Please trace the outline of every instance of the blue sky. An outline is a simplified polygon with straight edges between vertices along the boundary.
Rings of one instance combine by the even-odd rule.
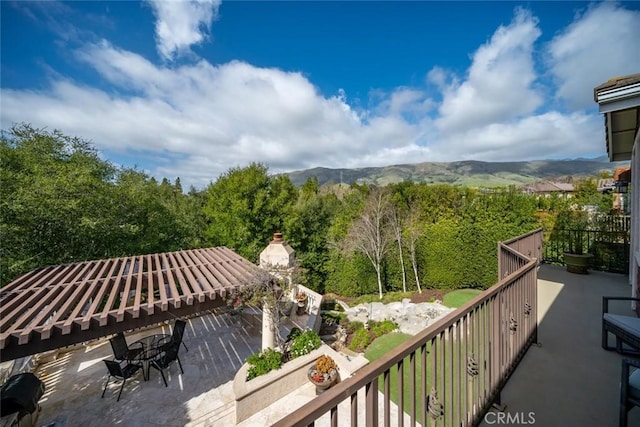
[[[156,177],[180,178],[183,184],[202,188],[230,168],[256,161],[266,163],[274,173],[316,167],[360,167],[428,161],[478,160],[497,161],[604,156],[604,126],[593,99],[593,88],[611,77],[640,72],[640,2],[307,2],[171,1],[105,2],[1,1],[1,78],[0,123],[3,130],[20,121],[91,140],[105,158],[119,165],[140,167]]]

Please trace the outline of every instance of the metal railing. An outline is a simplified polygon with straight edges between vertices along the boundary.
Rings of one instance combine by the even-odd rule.
[[[537,258],[528,258],[513,247],[532,254],[539,254],[542,248],[542,230],[522,235],[522,243],[516,239],[497,245],[501,280],[457,310],[440,319],[409,340],[363,368],[276,423],[275,426],[313,425],[319,420],[332,426],[391,425],[453,426],[478,425],[484,414],[499,397],[500,391],[529,347],[537,338]],[[393,376],[396,386],[392,392],[391,381]]]
[[[614,230],[578,229],[561,229],[548,232],[549,237],[544,246],[543,261],[547,263],[564,265],[563,253],[570,251],[570,241],[578,242],[584,253],[589,253],[593,255],[590,267],[597,270],[620,273],[625,273],[629,272],[630,248],[630,229]]]

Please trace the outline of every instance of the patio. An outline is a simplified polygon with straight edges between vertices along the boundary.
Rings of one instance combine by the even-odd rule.
[[[184,370],[183,376],[176,364],[169,368],[167,377],[168,387],[164,386],[160,374],[152,369],[150,381],[145,382],[141,373],[127,381],[120,401],[116,403],[116,395],[121,383],[112,381],[103,399],[99,398],[105,383],[107,371],[102,359],[112,358],[112,350],[107,339],[60,354],[57,360],[40,366],[35,374],[46,383],[46,392],[40,402],[42,410],[38,419],[38,425],[55,426],[103,425],[150,426],[167,426],[228,425],[228,420],[233,420],[235,403],[232,388],[232,382],[235,374],[249,356],[261,348],[261,327],[258,319],[261,314],[243,313],[243,318],[225,313],[217,315],[209,313],[189,319],[184,339],[189,351],[181,347],[179,354]],[[158,333],[171,333],[168,324],[126,335],[130,343],[143,336]]]
[[[37,423],[42,426],[104,425],[151,426],[197,426],[232,425],[234,421],[233,377],[246,358],[260,348],[260,317],[246,317],[242,323],[228,314],[206,315],[190,319],[184,338],[190,351],[179,351],[185,373],[179,376],[179,367],[173,366],[169,371],[167,389],[163,384],[160,375],[152,370],[150,382],[144,382],[141,375],[126,385],[120,402],[116,402],[117,385],[110,386],[104,399],[100,398],[107,371],[101,360],[112,356],[108,341],[103,341],[62,354],[58,359],[39,367],[36,374],[45,381],[47,390],[40,403],[42,410]],[[509,414],[534,412],[536,424],[548,426],[617,426],[621,355],[600,348],[600,319],[602,295],[628,296],[629,288],[626,276],[597,272],[582,276],[566,273],[562,267],[542,265],[539,272],[538,289],[539,346],[532,346],[502,391],[502,402]],[[308,387],[303,387],[245,422],[241,425],[261,425],[273,423],[281,416],[296,409],[315,397]],[[139,336],[157,332],[169,332],[168,326],[126,336],[130,343]],[[630,425],[640,425],[640,408],[630,411]],[[629,304],[614,305],[614,311],[630,314]],[[315,425],[324,425],[326,415]]]

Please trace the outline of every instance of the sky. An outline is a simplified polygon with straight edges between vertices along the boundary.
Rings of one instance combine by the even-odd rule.
[[[268,165],[270,174],[318,167],[351,168],[434,161],[480,160],[507,161],[605,156],[603,120],[593,99],[593,88],[611,78],[640,72],[640,2],[564,2],[560,1],[496,2],[269,1],[171,0],[123,1],[1,1],[0,128],[5,131],[15,124],[23,123],[91,141],[103,158],[119,166],[136,167],[159,179],[180,177],[183,187],[203,188],[230,169],[258,162]]]

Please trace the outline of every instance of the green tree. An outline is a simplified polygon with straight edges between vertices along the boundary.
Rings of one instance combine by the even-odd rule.
[[[597,190],[597,179],[590,177],[574,180],[574,203],[580,206],[596,206],[599,212],[608,213],[612,210],[613,204],[613,196],[610,194],[606,194],[602,193]]]
[[[0,279],[3,284],[17,275],[40,266],[91,258],[107,253],[110,242],[104,237],[109,226],[108,214],[113,192],[111,181],[117,171],[111,164],[100,159],[97,153],[87,141],[66,136],[58,131],[48,132],[23,124],[2,132],[0,140],[0,185],[2,193],[0,199],[0,236]]]
[[[204,211],[208,226],[205,234],[208,242],[216,246],[221,245],[235,249],[239,254],[253,261],[257,261],[259,254],[267,244],[273,232],[283,230],[284,220],[289,213],[297,198],[297,190],[286,176],[271,177],[267,173],[267,167],[256,162],[247,167],[230,169],[207,188],[207,201]]]
[[[296,252],[296,258],[305,273],[306,285],[318,292],[324,293],[328,273],[327,266],[329,259],[329,253],[328,232],[340,203],[334,194],[320,195],[316,179],[309,179],[302,187],[297,201],[290,214],[285,220],[285,233],[287,240]]]
[[[2,132],[0,143],[0,283],[4,284],[24,272],[47,265],[183,249],[199,246],[201,241],[202,217],[201,199],[196,195],[184,195],[165,178],[159,186],[156,180],[135,169],[120,169],[101,159],[91,144],[79,138],[66,136],[60,131],[49,132],[23,124]]]

